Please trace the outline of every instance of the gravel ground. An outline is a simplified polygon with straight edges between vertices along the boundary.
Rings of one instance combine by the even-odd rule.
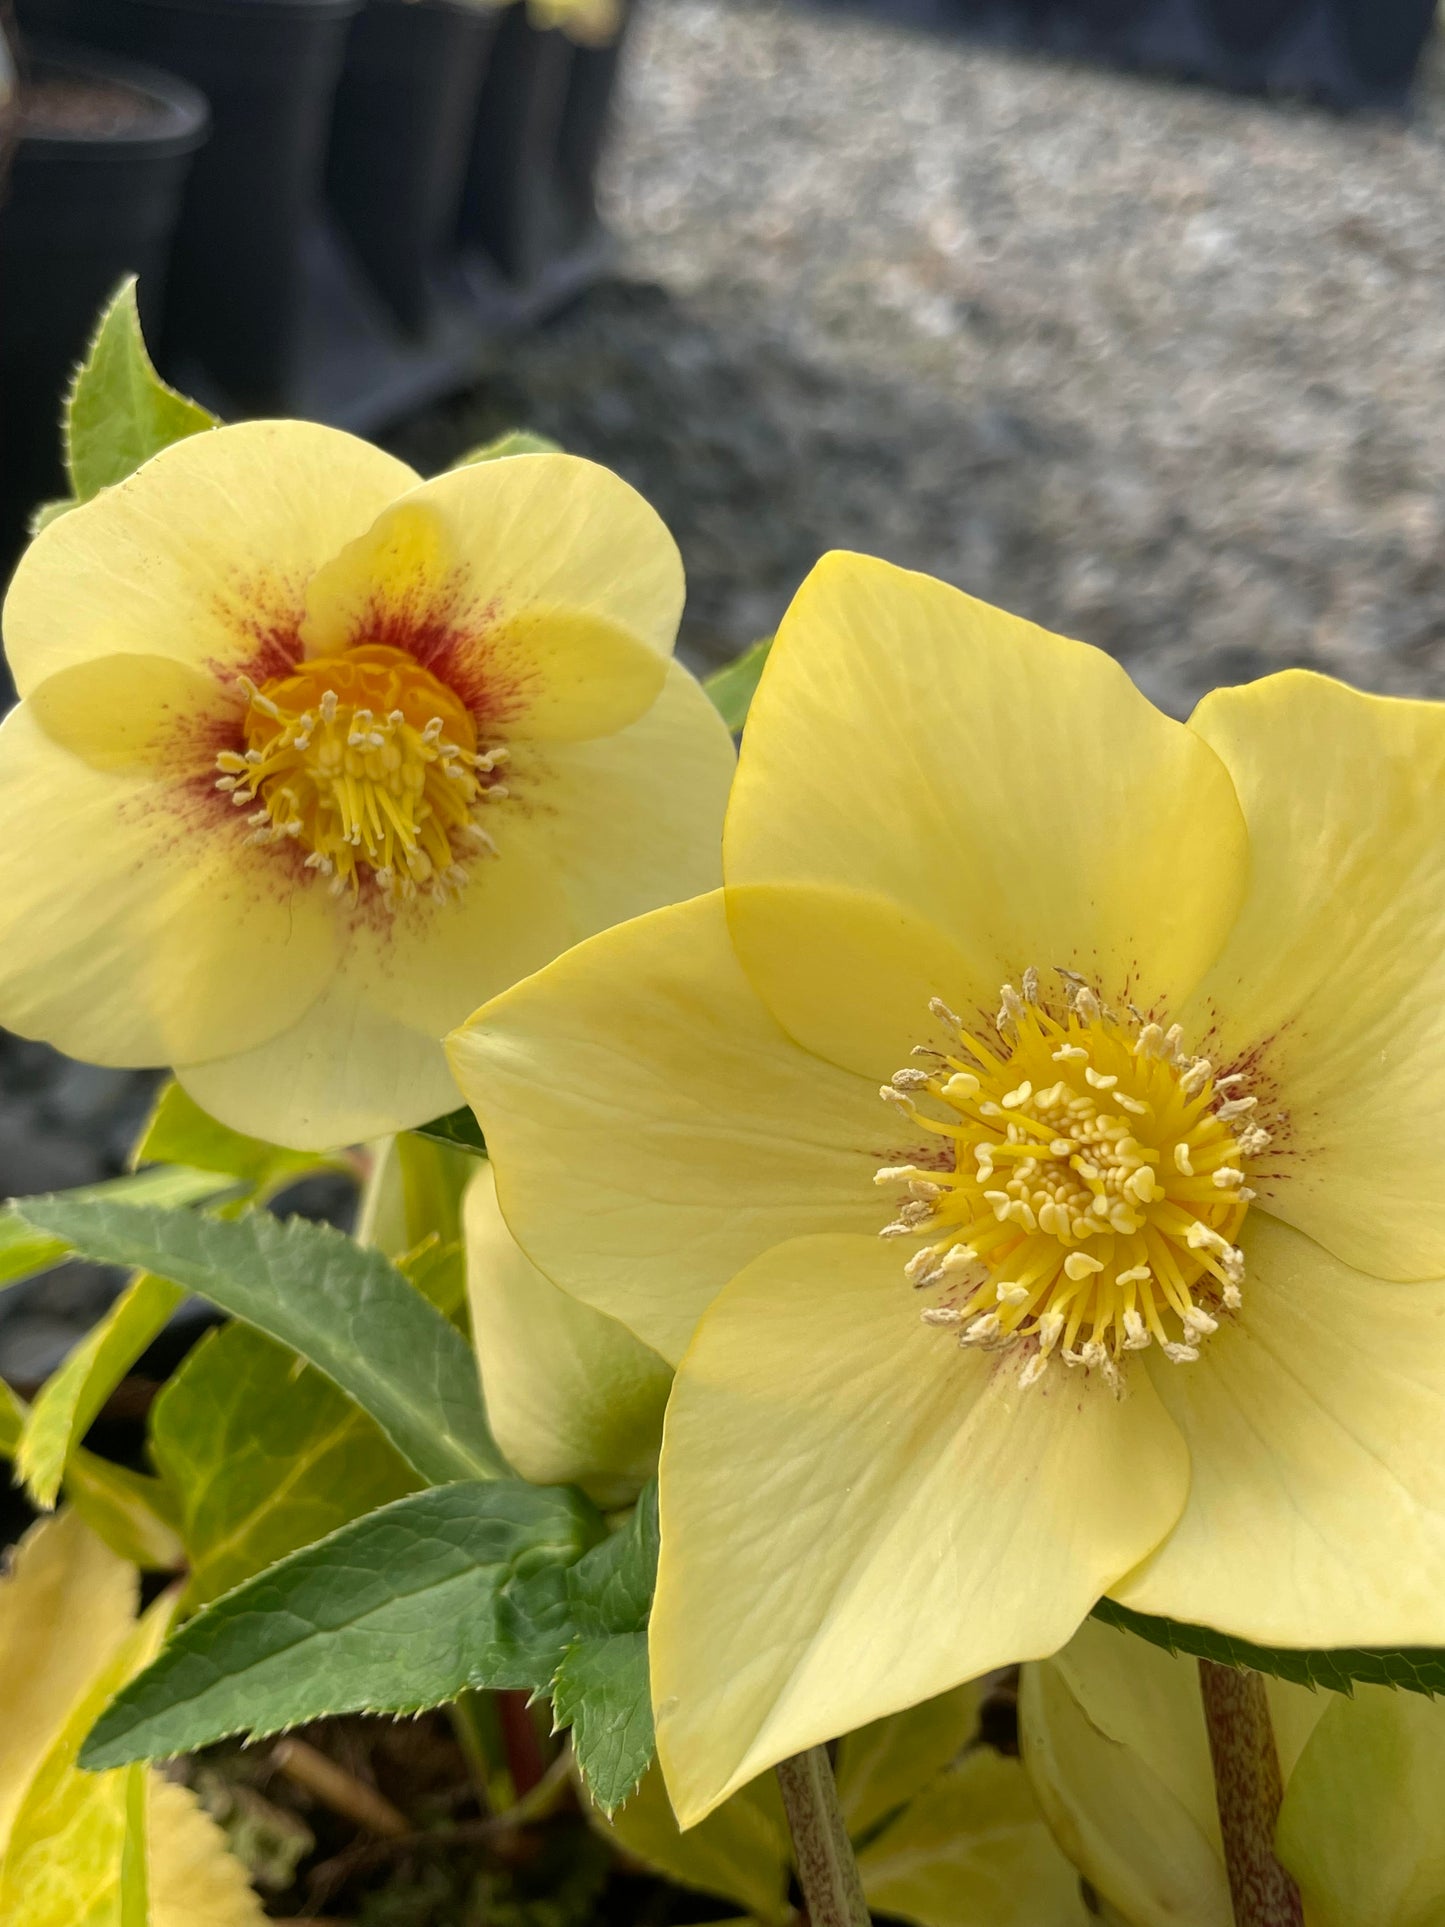
[[[900,32],[864,19],[722,0],[653,0],[635,35],[605,203],[622,245],[622,273],[541,333],[497,351],[481,385],[393,438],[408,457],[433,468],[501,428],[525,423],[618,468],[652,496],[679,536],[691,584],[684,645],[694,663],[716,662],[773,626],[817,554],[840,544],[881,553],[1115,651],[1155,699],[1181,714],[1210,686],[1303,662],[1382,691],[1445,694],[1445,60],[1431,55],[1412,125],[1344,119],[1301,105],[1242,99]],[[118,1167],[146,1102],[146,1080],[72,1065],[0,1034],[0,1195],[83,1181]],[[0,1299],[0,1363],[27,1376],[53,1354],[99,1288],[83,1279]]]
[[[1431,54],[1412,125],[1355,119],[909,34],[868,19],[714,0],[653,0],[632,45],[622,126],[606,185],[609,217],[624,242],[627,283],[598,292],[557,326],[507,351],[479,396],[426,422],[406,445],[439,460],[469,435],[516,417],[622,469],[652,495],[678,532],[691,578],[687,641],[696,657],[715,660],[773,625],[805,569],[826,546],[858,546],[923,569],[1119,654],[1154,698],[1181,714],[1210,686],[1305,662],[1378,690],[1441,693],[1445,672],[1445,60]]]

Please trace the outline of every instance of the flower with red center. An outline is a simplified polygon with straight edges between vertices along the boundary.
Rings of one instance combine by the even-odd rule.
[[[684,590],[678,552],[656,514],[606,469],[562,454],[526,455],[464,467],[425,483],[385,453],[340,432],[291,421],[230,427],[180,442],[41,533],[21,562],[4,605],[5,649],[22,701],[0,730],[0,1023],[102,1064],[171,1064],[199,1103],[234,1126],[280,1142],[319,1147],[417,1124],[457,1102],[439,1039],[479,1003],[605,925],[711,885],[733,755],[726,730],[693,679],[670,658]]]

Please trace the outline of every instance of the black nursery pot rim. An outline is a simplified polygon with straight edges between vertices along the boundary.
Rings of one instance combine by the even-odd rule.
[[[119,147],[129,156],[181,154],[199,148],[209,132],[210,110],[204,95],[191,84],[163,70],[101,52],[87,45],[27,36],[27,52],[36,77],[63,76],[123,86],[140,95],[160,111],[133,127],[104,131],[26,132],[21,143],[28,157],[108,160]]]

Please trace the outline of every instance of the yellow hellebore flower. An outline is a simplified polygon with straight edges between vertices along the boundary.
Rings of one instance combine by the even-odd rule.
[[[21,561],[4,606],[4,644],[22,701],[0,730],[0,1023],[102,1064],[172,1064],[195,1100],[231,1126],[290,1146],[321,1147],[416,1124],[456,1103],[439,1039],[480,1002],[604,925],[713,884],[732,750],[724,728],[691,676],[669,659],[684,594],[678,551],[652,508],[609,471],[563,454],[519,456],[458,469],[425,483],[387,454],[336,430],[286,421],[244,424],[183,440],[43,531]]]
[[[661,1460],[662,1555],[650,1637],[660,1759],[684,1826],[778,1759],[1009,1661],[1057,1651],[1101,1596],[1280,1646],[1445,1644],[1445,762],[1445,711],[1291,673],[1209,696],[1186,726],[1157,713],[1111,659],[882,562],[838,553],[818,564],[786,615],[749,722],[724,837],[725,889],[604,934],[494,1002],[450,1042],[454,1067],[487,1132],[507,1222],[535,1265],[678,1365]]]
[[[115,1554],[71,1511],[42,1520],[22,1541],[0,1586],[0,1917],[8,1927],[75,1927],[78,1922],[114,1921],[126,1912],[121,1892],[128,1822],[138,1794],[145,1827],[146,1917],[151,1927],[265,1927],[263,1910],[223,1834],[186,1789],[144,1765],[91,1775],[74,1764],[84,1739],[110,1698],[156,1654],[169,1620],[169,1603],[161,1600],[137,1622],[138,1572]]]
[[[1231,1927],[1234,1919],[1220,1841],[1215,1791],[1195,1663],[1090,1621],[1056,1658],[1024,1668],[1019,1710],[1025,1763],[1056,1838],[1098,1894],[1110,1919],[1129,1927]],[[1438,1819],[1445,1800],[1445,1706],[1416,1693],[1359,1685],[1352,1699],[1271,1680],[1267,1683],[1285,1792],[1276,1839],[1276,1851],[1301,1888],[1307,1927],[1439,1927],[1445,1920],[1445,1837]]]

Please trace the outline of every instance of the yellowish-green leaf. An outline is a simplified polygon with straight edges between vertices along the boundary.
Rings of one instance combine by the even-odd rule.
[[[781,1927],[793,1914],[788,1899],[790,1849],[787,1823],[774,1777],[770,1772],[741,1790],[690,1831],[680,1834],[660,1771],[654,1763],[630,1800],[607,1821],[592,1808],[600,1829],[642,1864],[691,1890],[717,1896],[742,1906],[751,1918]]]
[[[35,1400],[19,1446],[17,1468],[34,1504],[43,1509],[52,1509],[58,1496],[67,1460],[129,1368],[160,1333],[185,1296],[180,1287],[143,1272],[136,1277],[46,1383]]]
[[[283,1148],[235,1131],[211,1117],[173,1080],[162,1089],[135,1151],[135,1162],[176,1164],[233,1176],[264,1196],[321,1168],[350,1168],[342,1157]]]
[[[702,687],[734,735],[742,730],[772,646],[772,637],[754,643],[737,657],[703,679]]]
[[[517,429],[505,433],[463,455],[454,466],[459,467],[521,455],[562,452],[560,443],[529,430]]]
[[[230,1182],[213,1172],[173,1166],[158,1166],[95,1185],[77,1188],[63,1194],[69,1200],[146,1204],[175,1208],[203,1201],[231,1188]],[[14,1201],[0,1207],[0,1288],[22,1281],[67,1260],[74,1248],[64,1237],[38,1230],[23,1219]]]
[[[148,1807],[148,1772],[138,1763],[124,1770],[124,1824],[119,1883],[119,1927],[149,1927],[150,1918],[147,1837]]]
[[[78,502],[86,501],[106,487],[124,480],[150,457],[172,443],[218,425],[214,416],[161,381],[147,354],[136,303],[136,283],[133,275],[120,285],[105,311],[72,386],[65,415],[65,453],[72,489]]]
[[[144,1570],[177,1572],[185,1561],[185,1551],[175,1526],[176,1498],[161,1481],[99,1457],[80,1447],[72,1453],[65,1471],[63,1490],[67,1503],[120,1556]]]
[[[936,1778],[859,1855],[859,1868],[871,1910],[927,1927],[1089,1927],[1091,1918],[1082,1901],[1078,1877],[1047,1831],[1021,1765],[980,1746]]]
[[[304,1545],[417,1488],[417,1478],[371,1420],[327,1379],[246,1325],[229,1324],[205,1336],[160,1395],[151,1413],[151,1449],[156,1465],[180,1503],[179,1529],[191,1566],[184,1605],[195,1609]]]
[[[25,1788],[13,1820],[0,1873],[0,1919],[9,1927],[120,1927],[121,1870],[125,1839],[129,1774],[124,1768],[96,1776],[79,1771],[76,1762],[80,1746],[95,1720],[121,1686],[155,1655],[168,1624],[173,1602],[163,1598],[133,1628],[67,1711],[64,1723]]]
[[[458,1241],[445,1241],[434,1231],[412,1250],[397,1258],[397,1267],[430,1303],[461,1330],[468,1330],[466,1254],[464,1246]]]
[[[835,1770],[840,1800],[849,1830],[855,1840],[867,1836],[884,1818],[905,1804],[942,1770],[958,1759],[978,1729],[980,1689],[971,1683],[873,1723],[844,1737],[839,1743]]]
[[[77,1514],[66,1512],[35,1527],[22,1539],[0,1589],[0,1770],[0,1864],[24,1793],[93,1679],[110,1665],[132,1630],[138,1591],[136,1574],[89,1530]]]
[[[160,1481],[114,1464],[79,1447],[73,1451],[65,1472],[64,1489],[73,1509],[113,1552],[123,1559],[147,1569],[174,1571],[183,1563],[184,1551],[174,1528],[175,1501]],[[0,1379],[0,1458],[15,1458],[30,1410],[7,1383]]]

